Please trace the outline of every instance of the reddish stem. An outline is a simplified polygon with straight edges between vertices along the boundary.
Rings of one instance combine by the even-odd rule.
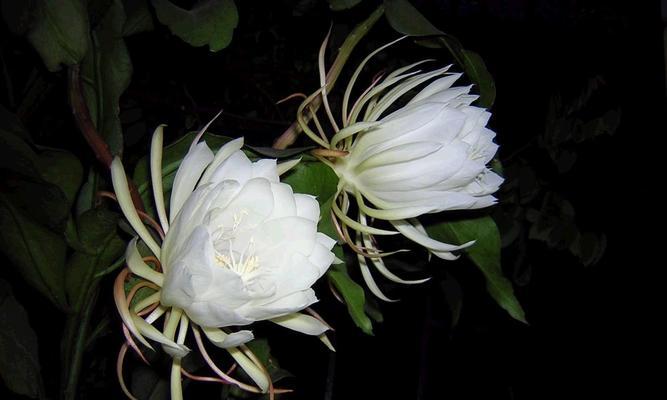
[[[105,167],[109,169],[113,159],[113,155],[107,143],[97,130],[91,118],[89,109],[86,103],[82,85],[79,65],[74,65],[69,68],[68,81],[70,105],[78,127],[100,163]],[[136,187],[128,176],[128,185],[136,210],[144,212],[145,210],[141,198]]]

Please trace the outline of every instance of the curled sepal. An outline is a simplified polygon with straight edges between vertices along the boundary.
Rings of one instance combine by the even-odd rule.
[[[473,245],[475,241],[470,241],[460,245],[454,245],[440,242],[431,238],[425,233],[415,227],[411,222],[404,220],[396,220],[394,221],[390,221],[393,226],[402,234],[409,239],[423,246],[432,252],[434,255],[439,256],[439,252],[449,252],[463,249]]]
[[[123,269],[116,278],[114,285],[114,301],[123,323],[132,334],[134,336],[144,345],[154,351],[154,349],[142,335],[136,326],[132,317],[124,290],[124,283],[126,278],[130,271],[127,269]]]
[[[314,317],[299,313],[294,313],[271,319],[271,321],[283,327],[309,335],[318,336],[331,329],[328,325]]]
[[[169,352],[172,357],[184,357],[190,350],[187,346],[175,343],[175,342],[167,337],[161,332],[141,318],[135,315],[131,315],[132,320],[139,331],[148,338],[160,343],[164,346],[169,349]]]
[[[128,267],[132,273],[154,283],[160,287],[164,286],[163,285],[164,278],[162,273],[156,271],[148,266],[143,260],[137,248],[137,238],[133,238],[128,244],[125,256]]]
[[[259,366],[249,358],[237,346],[232,348],[225,348],[241,368],[246,372],[259,388],[263,394],[268,391],[270,384],[270,379],[263,367]],[[203,332],[212,343],[217,346],[224,343],[228,335],[228,334],[221,330],[216,328],[202,328]],[[240,384],[235,381],[234,383]]]
[[[254,336],[252,332],[248,330],[242,330],[228,334],[216,328],[202,328],[210,341],[218,347],[226,349],[239,346],[248,342],[254,339]]]

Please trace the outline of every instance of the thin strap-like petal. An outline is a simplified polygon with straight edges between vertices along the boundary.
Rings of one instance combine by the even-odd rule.
[[[166,234],[169,228],[169,222],[167,217],[164,199],[162,168],[163,140],[163,129],[165,125],[159,125],[155,130],[151,141],[150,164],[150,170],[154,200],[160,223],[165,234]]]

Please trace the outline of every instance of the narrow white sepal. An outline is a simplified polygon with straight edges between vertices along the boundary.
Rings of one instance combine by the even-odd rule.
[[[143,260],[137,248],[137,239],[135,236],[129,243],[125,254],[128,267],[132,273],[154,283],[162,288],[164,279],[163,274],[149,267]]]
[[[397,230],[409,239],[433,251],[436,256],[438,252],[449,252],[463,249],[473,245],[475,241],[471,241],[460,245],[454,245],[440,242],[431,238],[425,233],[422,232],[416,228],[409,222],[405,220],[396,220],[394,221],[390,221]]]
[[[309,335],[318,336],[331,328],[319,320],[311,316],[299,313],[293,313],[280,317],[271,319],[271,321],[283,327]]]
[[[301,157],[297,159],[290,160],[277,164],[277,174],[280,176],[294,167],[301,161]]]
[[[267,392],[269,387],[269,377],[264,373],[263,369],[258,366],[238,348],[234,347],[235,348],[225,348],[243,370],[247,373],[263,393]],[[228,334],[217,328],[202,328],[203,332],[214,345],[218,346],[218,343],[223,343]]]
[[[202,328],[212,342],[215,340],[219,340],[219,342],[213,342],[218,347],[226,349],[237,347],[250,341],[254,339],[254,335],[251,331],[247,330],[242,330],[228,334],[220,330],[212,331],[213,328]],[[223,332],[223,335],[218,334]]]
[[[160,260],[160,247],[151,235],[141,220],[134,206],[128,186],[128,182],[121,160],[116,156],[111,165],[111,170],[112,182],[120,208],[128,221],[132,227],[146,244],[156,257]]]
[[[189,353],[190,349],[184,345],[180,345],[171,340],[153,326],[149,324],[141,318],[135,315],[132,315],[132,319],[135,325],[142,334],[146,337],[169,347],[173,353],[172,356],[183,357]]]
[[[335,348],[327,336],[326,333],[324,333],[318,336],[319,338],[325,345],[328,349],[334,352],[336,352]]]
[[[157,127],[154,132],[151,143],[150,158],[150,170],[153,192],[154,199],[160,223],[165,234],[167,233],[169,226],[164,200],[163,180],[162,171],[163,139],[163,128],[167,125],[162,124]]]

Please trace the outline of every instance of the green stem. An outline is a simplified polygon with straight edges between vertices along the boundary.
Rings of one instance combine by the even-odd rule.
[[[354,49],[359,42],[370,30],[384,13],[384,6],[381,5],[365,20],[354,28],[354,30],[349,34],[340,48],[336,58],[326,76],[326,80],[327,92],[331,91],[344,65]],[[295,142],[302,129],[298,121],[296,121],[273,143],[273,148],[278,149],[285,149]],[[316,113],[322,103],[322,97],[318,96],[313,99],[309,106],[313,112],[304,116],[306,123],[310,120],[312,114]]]
[[[67,341],[62,351],[65,351],[62,376],[62,385],[63,389],[61,398],[64,400],[73,400],[76,398],[78,383],[80,376],[83,357],[86,347],[92,313],[97,301],[98,295],[95,285],[92,286],[88,297],[86,296],[88,300],[81,311],[72,315],[68,319],[66,329],[66,335]]]

